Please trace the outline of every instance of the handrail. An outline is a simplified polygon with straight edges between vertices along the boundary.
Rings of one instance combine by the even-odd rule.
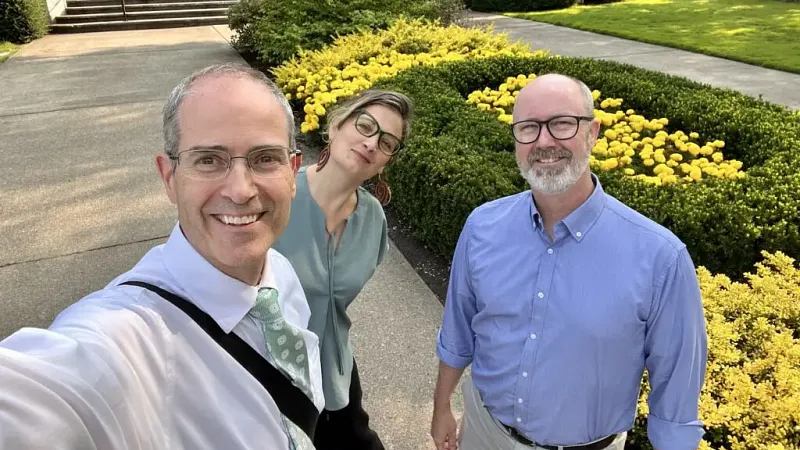
[[[122,8],[123,16],[123,21],[127,21],[127,17],[126,6],[125,0],[120,0]]]

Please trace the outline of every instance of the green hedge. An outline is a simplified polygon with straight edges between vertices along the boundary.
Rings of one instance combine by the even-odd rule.
[[[396,0],[242,0],[228,10],[229,26],[237,35],[232,42],[237,50],[257,60],[263,71],[279,65],[297,54],[298,49],[315,50],[333,42],[337,35],[344,35],[356,32],[361,29],[378,29],[387,28],[401,15],[431,19],[450,18],[461,0],[424,0],[418,1]]]
[[[49,18],[45,0],[2,0],[0,3],[0,41],[6,41],[18,44],[24,44],[41,37],[47,34],[49,27]]]
[[[468,5],[473,11],[488,12],[524,12],[550,10],[561,9],[569,7],[575,4],[577,0],[470,0]]]
[[[445,258],[450,258],[465,218],[479,204],[529,188],[518,173],[513,154],[513,141],[505,125],[464,101],[470,92],[502,83],[509,75],[556,72],[578,77],[606,97],[624,98],[623,106],[651,118],[669,118],[669,130],[698,131],[701,140],[725,140],[725,157],[742,160],[749,177],[738,181],[708,179],[700,184],[656,187],[612,172],[597,173],[608,193],[673,231],[686,243],[696,264],[737,279],[752,269],[762,250],[783,252],[793,257],[800,257],[800,117],[787,109],[730,91],[712,88],[683,79],[612,62],[569,58],[502,58],[412,69],[390,79],[380,81],[375,87],[400,90],[413,98],[416,105],[415,127],[408,145],[385,172],[393,190],[393,208],[429,248]]]
[[[613,3],[621,1],[622,0],[583,0],[578,4],[588,5],[605,4],[609,3]]]

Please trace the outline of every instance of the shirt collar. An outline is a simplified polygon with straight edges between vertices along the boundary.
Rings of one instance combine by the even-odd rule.
[[[561,221],[569,233],[576,241],[580,242],[586,235],[598,219],[605,205],[605,193],[599,180],[593,172],[591,176],[594,186],[592,194],[577,208]],[[531,195],[530,200],[531,210],[533,222],[536,229],[543,229],[543,224],[541,220],[541,216],[538,211]]]
[[[227,334],[245,317],[255,304],[259,288],[268,287],[277,288],[267,255],[261,281],[258,287],[252,286],[231,277],[217,269],[195,250],[185,237],[178,222],[174,228],[163,250],[165,268],[189,296],[189,300],[212,317]]]

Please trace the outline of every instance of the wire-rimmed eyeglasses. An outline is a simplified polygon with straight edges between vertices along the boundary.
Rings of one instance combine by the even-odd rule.
[[[180,152],[175,156],[169,157],[184,169],[186,175],[192,178],[204,180],[218,180],[224,178],[230,170],[234,159],[244,159],[252,174],[259,178],[275,178],[284,175],[291,167],[291,156],[298,153],[283,146],[268,146],[253,150],[245,156],[232,156],[227,151],[216,148],[195,148]]]
[[[594,117],[566,115],[553,117],[546,121],[539,121],[531,119],[523,120],[511,124],[510,128],[513,136],[516,141],[523,144],[533,143],[539,138],[541,131],[543,125],[547,127],[548,131],[553,138],[559,140],[566,140],[570,139],[576,135],[578,131],[581,120],[589,121],[594,120]]]

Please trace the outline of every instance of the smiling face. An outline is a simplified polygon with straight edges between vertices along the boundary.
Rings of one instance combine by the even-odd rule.
[[[401,115],[392,109],[379,104],[373,104],[365,108],[366,114],[357,112],[342,123],[340,127],[330,132],[330,159],[347,172],[362,180],[370,179],[382,171],[391,158],[391,150],[397,146],[403,130],[403,121]]]
[[[587,111],[586,98],[580,87],[572,80],[566,77],[545,75],[534,80],[521,91],[516,101],[513,116],[514,122],[532,119],[543,122],[552,119],[550,126],[553,132],[541,123],[538,138],[534,142],[525,144],[515,141],[516,160],[522,174],[534,190],[548,194],[558,194],[566,192],[584,176],[589,176],[588,166],[591,152],[599,130],[599,121],[576,120],[562,116],[580,116],[593,117],[593,111]],[[531,132],[524,127],[536,128],[535,124],[527,125],[521,124],[515,132]],[[574,130],[575,135],[567,139],[555,139],[559,137],[570,136]]]
[[[278,157],[285,163],[268,178],[255,177],[243,159],[233,159],[230,171],[219,180],[207,180],[192,174],[190,156],[197,153],[188,150],[207,149],[222,150],[234,157],[241,157],[263,149],[274,152],[277,147],[289,148],[288,125],[282,108],[266,87],[253,80],[240,77],[223,76],[200,79],[181,104],[179,112],[180,136],[179,149],[180,161],[174,171],[168,156],[163,153],[158,155],[157,164],[169,198],[177,207],[181,228],[188,241],[207,261],[226,274],[253,285],[257,283],[262,271],[267,251],[287,225],[291,201],[295,193],[295,174],[287,151]],[[198,162],[206,166],[214,163],[214,159],[206,156]]]

